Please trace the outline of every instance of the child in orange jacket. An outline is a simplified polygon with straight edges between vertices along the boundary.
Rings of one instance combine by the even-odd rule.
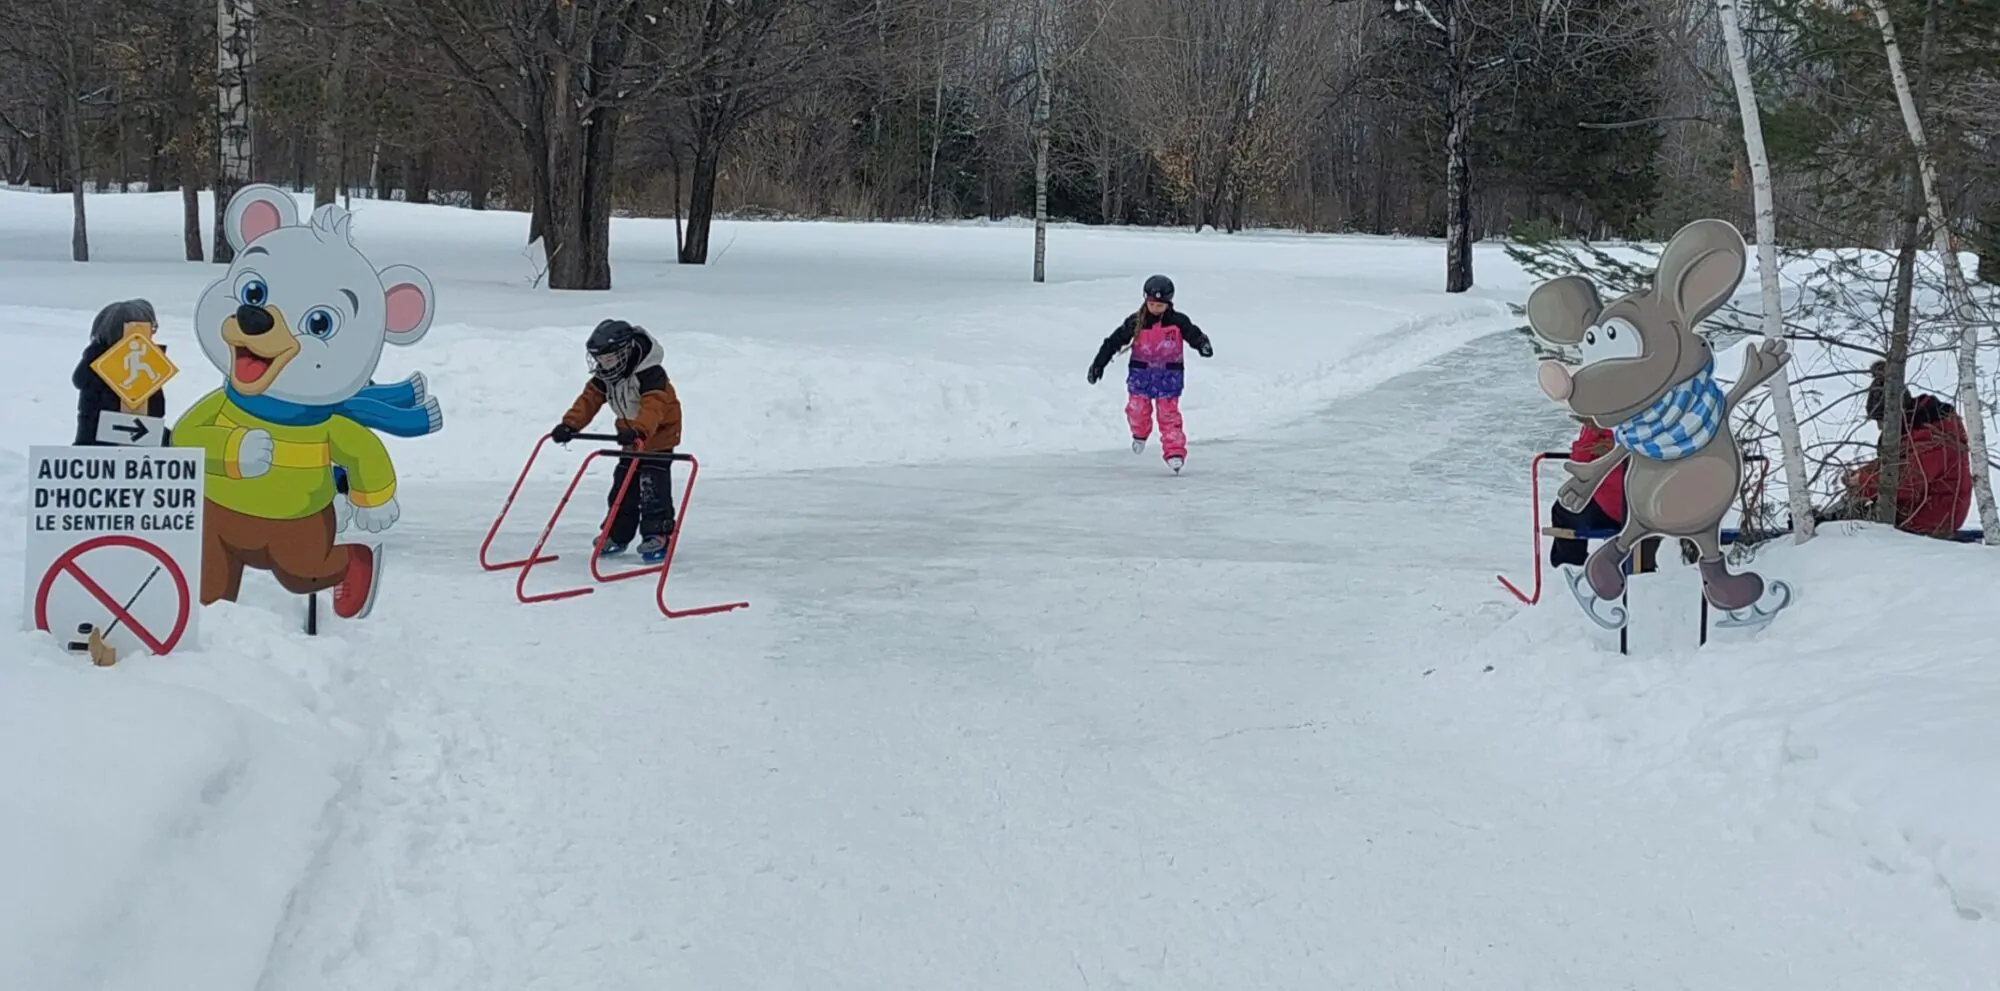
[[[619,320],[605,320],[596,327],[586,343],[592,377],[549,437],[565,444],[588,426],[606,404],[615,411],[618,442],[624,449],[671,454],[681,441],[682,415],[676,391],[662,367],[662,349],[643,329]],[[674,525],[671,461],[620,458],[607,497],[611,522],[600,556],[621,554],[636,535],[642,537],[638,550],[643,561],[656,564],[664,559]],[[637,473],[622,503],[616,499],[629,471]]]

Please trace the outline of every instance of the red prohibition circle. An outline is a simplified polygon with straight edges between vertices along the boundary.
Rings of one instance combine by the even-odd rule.
[[[130,535],[116,534],[94,537],[73,546],[57,557],[47,570],[38,587],[35,602],[36,629],[48,631],[47,605],[49,595],[58,576],[67,573],[104,606],[156,655],[164,656],[176,646],[186,630],[192,614],[190,588],[185,574],[174,559],[157,545]],[[157,638],[75,563],[84,552],[107,547],[125,547],[141,551],[159,561],[174,583],[178,599],[176,623],[165,638]]]

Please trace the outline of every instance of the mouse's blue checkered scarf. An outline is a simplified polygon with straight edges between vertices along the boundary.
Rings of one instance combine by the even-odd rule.
[[[1651,406],[1613,428],[1616,441],[1627,450],[1652,460],[1671,461],[1690,456],[1707,445],[1721,429],[1724,417],[1725,397],[1714,377],[1714,360],[1712,356],[1694,376],[1671,389]]]

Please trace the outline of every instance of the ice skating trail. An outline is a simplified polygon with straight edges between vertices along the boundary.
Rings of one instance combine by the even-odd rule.
[[[333,834],[274,941],[265,989],[1054,989],[1851,989],[1991,987],[1968,962],[1998,960],[1985,928],[1939,924],[1943,906],[1818,837],[1763,838],[1717,807],[1619,775],[1465,677],[1430,677],[1515,610],[1491,578],[1524,523],[1514,480],[1531,449],[1564,433],[1563,417],[1523,388],[1521,341],[1499,333],[1269,437],[1207,442],[1196,420],[1186,476],[1169,476],[1156,450],[720,479],[699,488],[672,594],[682,605],[747,594],[752,612],[668,624],[634,582],[570,602],[518,607],[508,577],[479,573],[471,555],[499,492],[413,486],[376,618],[339,635],[375,639],[388,727],[335,804]],[[548,587],[577,579],[602,482],[589,481]],[[515,536],[515,552],[555,494],[544,489]]]

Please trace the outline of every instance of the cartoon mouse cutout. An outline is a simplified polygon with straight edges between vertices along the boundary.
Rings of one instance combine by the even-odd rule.
[[[301,225],[293,195],[271,185],[247,185],[230,199],[222,222],[236,256],[226,274],[205,291],[196,308],[196,336],[206,356],[225,377],[225,385],[196,402],[174,427],[174,442],[206,452],[201,601],[236,600],[245,567],[269,570],[285,589],[299,595],[333,588],[333,610],[344,619],[368,615],[378,594],[382,551],[379,544],[336,543],[336,534],[353,525],[371,534],[388,529],[398,518],[395,468],[377,430],[405,437],[434,433],[442,427],[442,412],[420,373],[393,385],[372,384],[385,345],[411,346],[426,336],[435,311],[432,284],[421,271],[401,264],[377,271],[350,241],[351,214],[334,204],[320,207]],[[337,498],[334,467],[346,472],[346,500]]]
[[[1747,394],[1770,379],[1790,358],[1784,341],[1769,341],[1747,350],[1742,374],[1726,395],[1714,379],[1714,353],[1693,329],[1731,296],[1744,277],[1748,251],[1740,232],[1726,221],[1698,220],[1678,231],[1663,251],[1651,287],[1603,303],[1589,278],[1568,275],[1537,286],[1525,305],[1532,331],[1548,343],[1581,350],[1582,364],[1573,371],[1558,361],[1543,361],[1537,374],[1543,391],[1578,415],[1614,432],[1615,448],[1597,460],[1564,464],[1571,478],[1560,487],[1557,500],[1568,509],[1581,512],[1616,465],[1630,461],[1625,480],[1626,517],[1621,532],[1590,555],[1581,571],[1565,569],[1570,588],[1591,619],[1606,629],[1621,629],[1627,618],[1624,608],[1599,609],[1623,596],[1625,560],[1644,538],[1655,535],[1692,541],[1699,551],[1698,564],[1707,601],[1727,614],[1716,626],[1761,627],[1792,601],[1784,582],[1772,582],[1773,605],[1759,606],[1767,587],[1756,572],[1730,573],[1722,556],[1720,526],[1742,483],[1742,462],[1727,416]]]

